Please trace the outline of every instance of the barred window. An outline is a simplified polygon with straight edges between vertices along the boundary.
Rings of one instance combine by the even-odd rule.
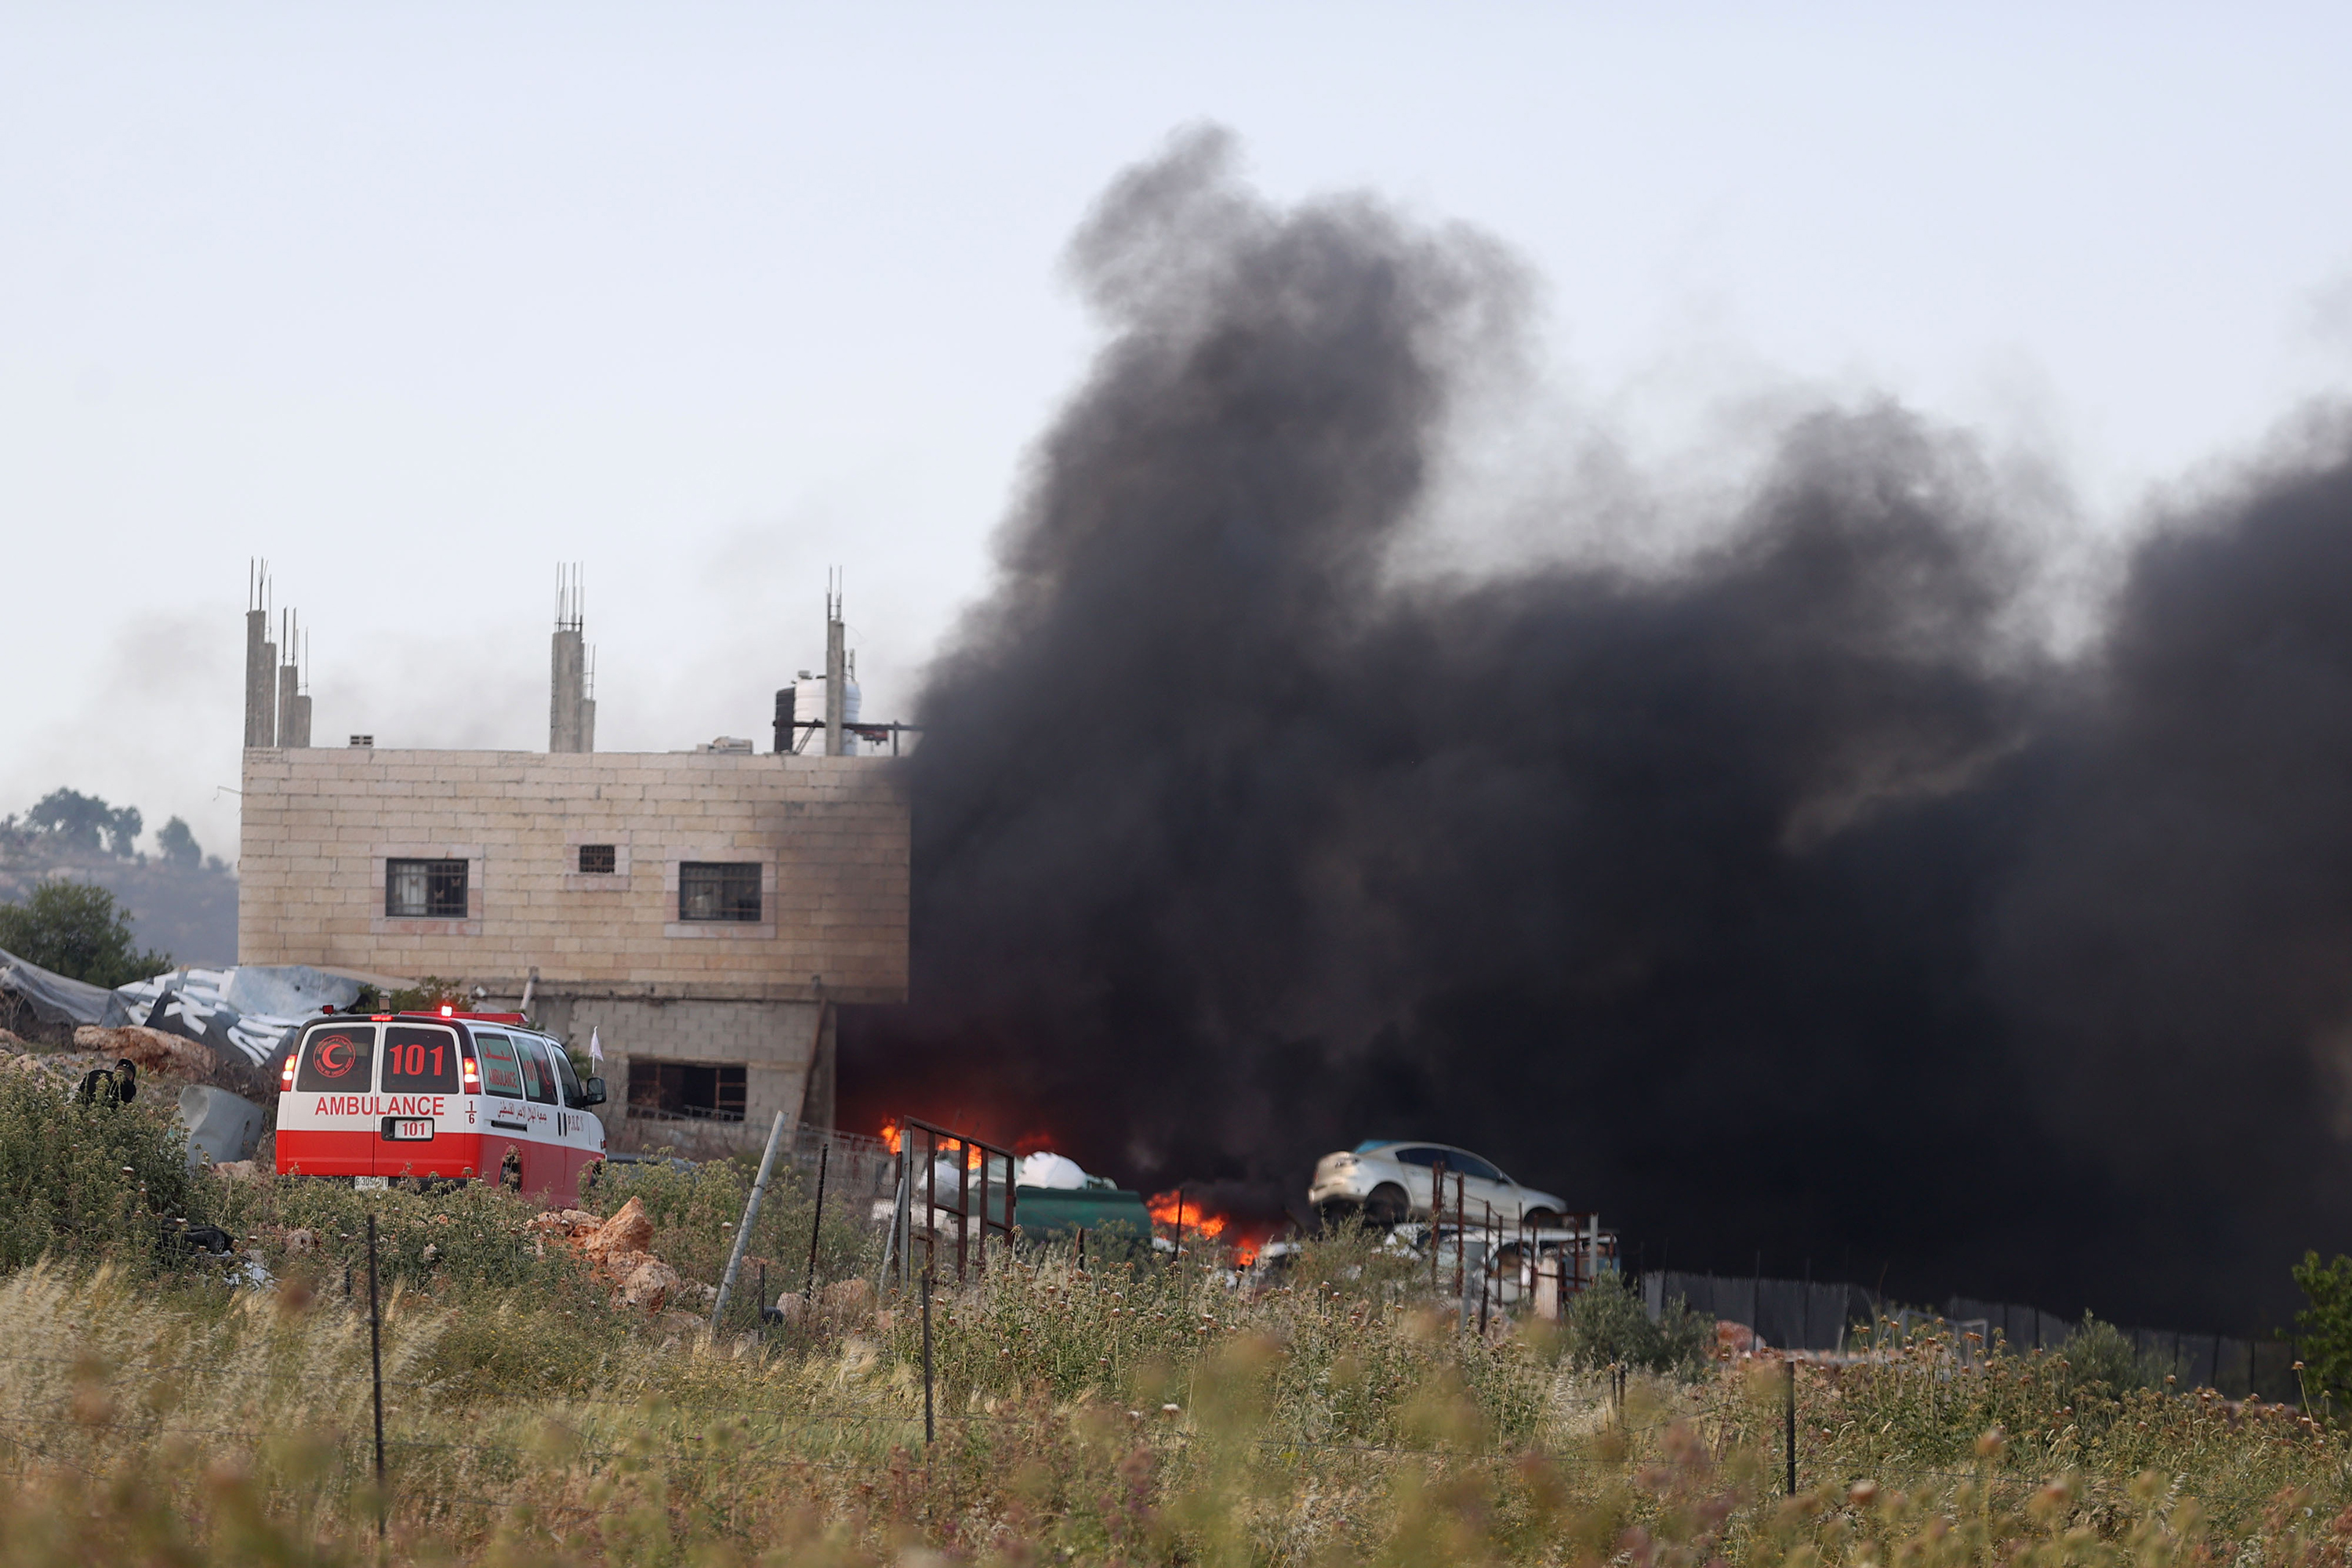
[[[758,863],[708,863],[682,862],[679,879],[679,918],[681,921],[730,921],[756,923],[761,919],[761,869]]]
[[[393,859],[387,860],[385,915],[391,918],[466,919],[468,913],[468,863],[463,859]]]
[[[741,1066],[666,1062],[636,1058],[629,1062],[628,1106],[631,1116],[655,1120],[688,1119],[740,1122],[745,1119],[746,1068]]]
[[[616,846],[610,844],[583,844],[579,847],[578,871],[583,874],[614,874],[616,869]]]

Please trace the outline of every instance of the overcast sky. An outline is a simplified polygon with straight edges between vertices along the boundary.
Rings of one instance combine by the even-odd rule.
[[[1368,187],[1423,218],[1475,224],[1519,252],[1542,286],[1542,371],[1561,405],[1640,445],[1672,446],[1723,397],[1768,384],[1845,398],[1878,390],[2061,465],[2088,529],[2128,528],[2157,487],[2237,452],[2352,374],[2350,11],[2343,7],[1737,5],[541,6],[464,5],[9,5],[0,10],[0,626],[8,655],[0,814],[64,784],[193,822],[208,850],[233,853],[247,560],[259,554],[311,626],[318,740],[371,731],[385,744],[543,747],[554,563],[584,562],[605,749],[678,749],[721,733],[762,737],[770,691],[821,655],[824,570],[843,566],[870,717],[899,717],[956,612],[986,588],[989,542],[1036,435],[1085,368],[1093,330],[1059,273],[1062,246],[1105,182],[1190,121],[1227,124],[1272,197]]]

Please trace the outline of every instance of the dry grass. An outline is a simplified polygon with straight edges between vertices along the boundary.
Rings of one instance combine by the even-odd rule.
[[[38,1085],[0,1083],[0,1238],[31,1261],[0,1276],[0,1567],[95,1563],[863,1563],[945,1559],[992,1563],[1748,1564],[1850,1568],[2203,1563],[2339,1568],[2352,1542],[2352,1453],[2336,1431],[2290,1412],[2157,1390],[2119,1394],[2056,1357],[2005,1357],[1971,1370],[1933,1339],[1912,1340],[1879,1363],[1800,1371],[1800,1496],[1783,1498],[1780,1368],[1711,1366],[1694,1378],[1636,1373],[1621,1406],[1588,1360],[1633,1333],[1622,1300],[1593,1297],[1574,1331],[1463,1335],[1430,1299],[1423,1270],[1353,1235],[1308,1247],[1281,1290],[1237,1291],[1213,1264],[1081,1268],[1066,1251],[993,1260],[984,1279],[939,1296],[932,1325],[937,1442],[924,1442],[920,1319],[908,1300],[863,1295],[780,1331],[710,1333],[694,1317],[625,1315],[567,1250],[531,1244],[524,1205],[492,1190],[361,1194],[320,1181],[185,1184],[171,1139],[130,1111],[76,1107]],[[606,1210],[635,1192],[656,1215],[656,1251],[705,1284],[716,1278],[745,1188],[740,1169],[648,1166],[596,1194]],[[375,1489],[362,1237],[372,1214],[382,1236],[387,1490]],[[813,1205],[788,1179],[752,1240],[791,1284],[804,1268]],[[874,1238],[845,1211],[818,1232],[824,1278],[871,1271]],[[223,1267],[190,1261],[170,1241],[180,1221],[222,1223],[251,1254]],[[1640,1352],[1666,1366],[1685,1356],[1663,1342]]]
[[[1302,1286],[1247,1299],[1204,1271],[1081,1271],[1062,1253],[997,1266],[972,1289],[940,1294],[933,1321],[939,1442],[923,1444],[919,1317],[897,1300],[770,1341],[618,1320],[588,1297],[491,1283],[399,1285],[385,1310],[390,1560],[487,1563],[883,1563],[919,1551],[984,1562],[1791,1563],[2340,1563],[2352,1527],[2343,1441],[2294,1415],[2152,1392],[2116,1399],[2048,1357],[1961,1370],[1936,1342],[1915,1341],[1887,1363],[1800,1373],[1801,1496],[1780,1497],[1780,1370],[1726,1367],[1695,1382],[1637,1376],[1622,1408],[1540,1332],[1465,1339],[1362,1246],[1342,1240],[1308,1257]],[[376,1553],[365,1316],[334,1289],[226,1290],[121,1270],[33,1267],[0,1284],[0,1563],[367,1562]],[[387,1207],[439,1202],[384,1194]]]

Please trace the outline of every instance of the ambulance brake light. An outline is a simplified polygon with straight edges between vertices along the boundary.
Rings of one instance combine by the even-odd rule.
[[[469,1093],[480,1093],[480,1076],[478,1063],[472,1055],[467,1054],[461,1057],[463,1085],[464,1091]]]
[[[281,1092],[292,1092],[298,1051],[289,1051],[281,1068]]]

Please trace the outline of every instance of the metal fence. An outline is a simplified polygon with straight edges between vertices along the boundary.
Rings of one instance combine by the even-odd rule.
[[[1904,1329],[1941,1323],[1959,1333],[1977,1333],[1984,1348],[2001,1342],[2012,1352],[2056,1351],[2081,1324],[2030,1306],[1954,1297],[1937,1312],[1881,1302],[1867,1290],[1853,1284],[1656,1271],[1641,1279],[1645,1304],[1654,1317],[1669,1300],[1681,1299],[1697,1312],[1747,1325],[1769,1347],[1833,1352],[1861,1348],[1855,1331],[1866,1338],[1884,1319]],[[2292,1402],[2298,1397],[2293,1345],[2287,1342],[2125,1327],[2145,1366],[2158,1375],[2173,1375],[2181,1388],[2210,1387],[2231,1398],[2256,1393],[2268,1401]]]

